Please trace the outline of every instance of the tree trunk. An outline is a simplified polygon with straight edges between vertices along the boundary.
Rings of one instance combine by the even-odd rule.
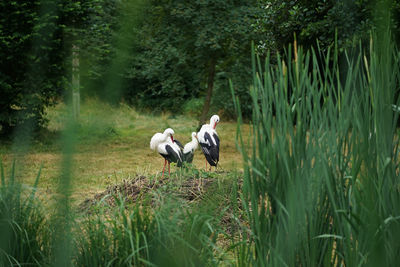
[[[207,92],[202,112],[199,121],[199,128],[198,126],[199,130],[201,127],[205,122],[207,118],[208,117],[206,117],[209,111],[211,100],[214,83],[215,72],[216,62],[215,58],[211,58],[208,73]]]
[[[79,47],[73,44],[72,49],[72,97],[73,115],[75,119],[79,119],[80,107],[80,84],[79,63]]]

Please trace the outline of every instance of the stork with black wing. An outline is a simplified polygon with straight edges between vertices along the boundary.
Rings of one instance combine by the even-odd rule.
[[[210,120],[210,124],[204,124],[201,128],[197,135],[199,143],[205,156],[206,160],[206,170],[207,168],[207,161],[210,165],[210,171],[212,166],[218,167],[219,158],[219,154],[220,140],[216,131],[216,127],[220,120],[218,115],[213,115]]]

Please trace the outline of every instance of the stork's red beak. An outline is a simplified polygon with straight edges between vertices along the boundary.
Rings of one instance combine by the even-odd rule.
[[[214,130],[216,128],[217,122],[215,122],[213,128]]]
[[[172,135],[171,134],[171,139],[174,144],[174,140]]]

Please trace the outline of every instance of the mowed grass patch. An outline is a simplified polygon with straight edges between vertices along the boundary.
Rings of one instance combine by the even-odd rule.
[[[73,199],[78,202],[105,189],[108,185],[120,182],[125,179],[139,175],[153,175],[161,173],[164,161],[160,155],[149,148],[150,139],[154,133],[161,132],[166,128],[170,127],[174,129],[176,138],[184,144],[191,140],[191,132],[197,129],[197,119],[192,117],[167,113],[156,115],[142,113],[125,104],[113,106],[95,99],[89,99],[82,103],[76,137],[77,142],[73,159]],[[19,154],[15,153],[12,144],[0,144],[1,157],[5,166],[11,166],[11,162],[16,158],[17,168],[16,173],[17,179],[26,184],[32,184],[39,168],[43,166],[40,184],[37,188],[44,193],[52,194],[60,176],[60,168],[63,155],[60,143],[60,136],[65,127],[68,109],[65,104],[61,103],[56,106],[47,110],[47,116],[49,120],[47,131],[41,136],[44,138],[33,141],[25,153]],[[221,140],[220,157],[220,167],[224,170],[242,169],[242,157],[235,146],[236,122],[225,122],[223,116],[217,128]],[[196,168],[205,169],[205,160],[200,148],[196,152],[193,164]],[[248,125],[244,125],[241,131],[248,132]],[[176,172],[176,166],[171,166],[171,171]]]

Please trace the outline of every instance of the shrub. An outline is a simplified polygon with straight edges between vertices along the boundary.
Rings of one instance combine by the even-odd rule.
[[[183,107],[183,112],[187,115],[195,117],[199,117],[201,114],[204,103],[204,99],[198,98],[193,98],[187,101],[186,101]]]

